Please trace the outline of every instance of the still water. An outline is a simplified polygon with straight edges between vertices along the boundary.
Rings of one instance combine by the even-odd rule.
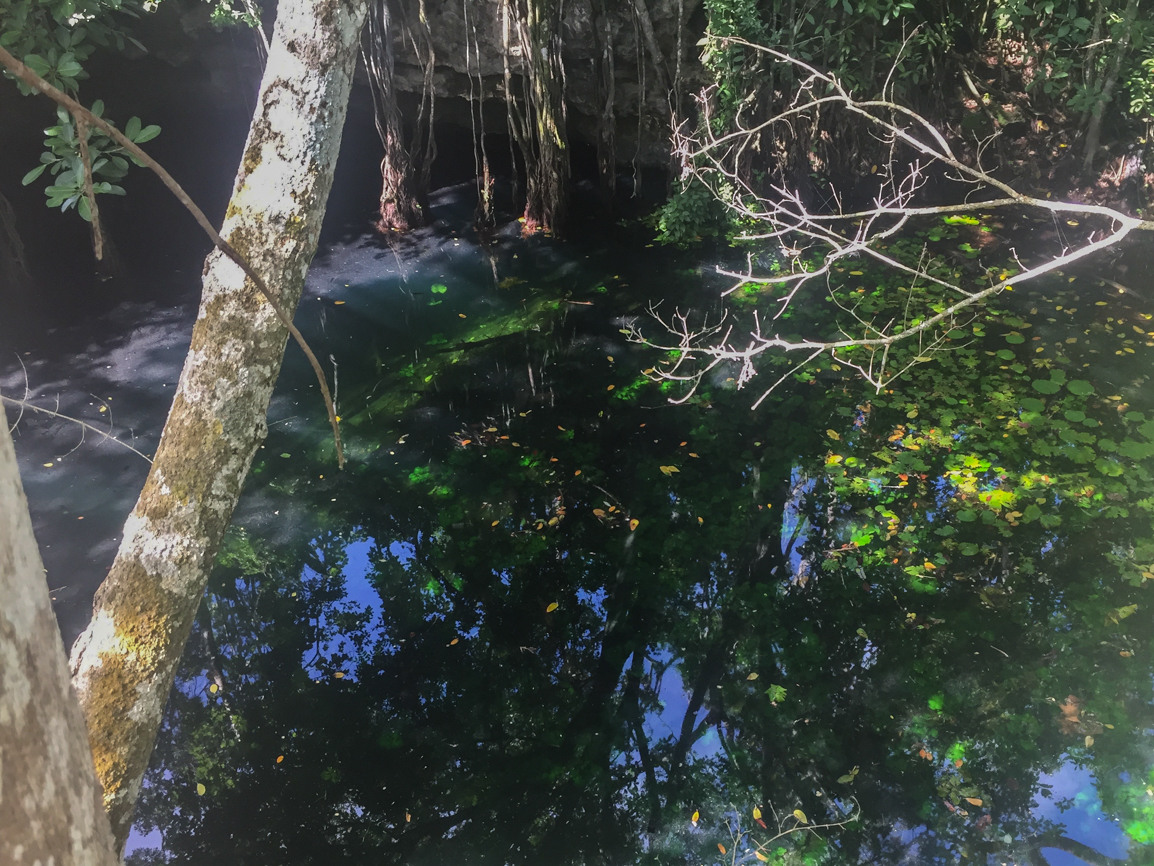
[[[660,336],[650,305],[718,315],[722,283],[701,255],[651,245],[651,232],[636,224],[588,227],[568,242],[518,238],[515,223],[487,250],[468,233],[468,197],[449,190],[438,202],[439,227],[393,245],[368,236],[332,244],[317,257],[297,322],[335,376],[350,465],[338,472],[312,373],[291,347],[261,449],[186,653],[140,803],[130,864],[486,864],[1149,863],[1154,849],[1154,661],[1148,585],[1154,577],[1154,418],[1147,400],[1154,308],[1137,284],[1121,292],[1079,272],[1006,297],[987,327],[959,326],[946,350],[879,394],[845,370],[826,368],[792,378],[754,412],[760,378],[738,391],[735,370],[717,369],[690,403],[671,405],[679,390],[651,381],[667,355],[627,340],[631,325]],[[152,401],[162,412],[180,354],[158,340]],[[33,500],[53,489],[39,453],[25,458]],[[870,272],[843,273],[847,292],[873,293]]]

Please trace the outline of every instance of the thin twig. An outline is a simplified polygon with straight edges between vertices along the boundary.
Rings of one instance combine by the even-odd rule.
[[[86,431],[92,431],[103,438],[119,445],[139,456],[151,464],[152,459],[132,446],[118,439],[114,436],[86,422],[59,412],[38,406],[28,401],[0,394],[0,400],[19,407],[22,411],[26,409],[76,424]]]
[[[319,361],[287,314],[273,297],[264,280],[230,244],[222,238],[204,214],[169,173],[137,145],[109,123],[93,114],[77,102],[43,79],[0,45],[0,64],[18,78],[64,107],[74,116],[103,131],[154,172],[190,213],[220,251],[239,266],[252,281],[307,357],[316,375],[326,407],[333,433],[338,465],[342,469],[345,461],[340,435],[339,422],[324,373]]]

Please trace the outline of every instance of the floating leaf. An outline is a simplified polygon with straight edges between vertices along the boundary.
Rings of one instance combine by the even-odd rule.
[[[766,855],[759,851],[754,851],[755,855],[758,860],[762,862],[768,862],[769,858]]]
[[[344,678],[345,674],[344,672],[337,672],[333,675],[336,679],[340,679]]]
[[[631,531],[635,531],[639,525],[639,520],[634,518],[629,521],[629,524]]]
[[[752,815],[755,820],[758,820],[762,818],[762,814],[760,809],[758,807],[754,807],[752,811]]]
[[[695,811],[691,817],[691,822],[694,826],[697,824],[700,816],[699,811]]]
[[[1112,610],[1107,613],[1106,618],[1107,624],[1112,623],[1116,624],[1134,614],[1138,608],[1137,604],[1126,605]]]
[[[282,763],[284,760],[284,755],[281,755],[277,757],[276,762],[278,764]]]
[[[965,797],[965,802],[977,807],[981,807],[983,804],[983,800],[979,798],[971,797]]]
[[[443,294],[447,292],[447,286],[443,284],[433,284],[431,287],[431,292],[435,294]]]
[[[1084,740],[1086,748],[1092,747],[1095,741],[1093,736],[1087,735]]]
[[[856,630],[856,634],[864,639],[868,640],[868,634],[863,628],[859,628]]]
[[[786,689],[779,685],[771,685],[765,692],[766,696],[770,699],[771,703],[777,703],[785,699],[786,693]]]
[[[723,844],[717,842],[717,846],[721,854],[725,855],[727,852],[727,850]]]
[[[804,824],[808,824],[809,822],[807,817],[803,811],[799,809],[795,809],[792,814],[800,823]]]
[[[201,796],[205,794],[207,789],[203,783],[197,783],[196,788],[197,794]]]
[[[219,687],[216,683],[212,683],[209,688],[210,693],[215,694],[219,691]]]
[[[826,435],[832,439],[840,441],[841,437],[837,431],[831,429],[827,429]]]
[[[459,642],[460,638],[454,638],[449,644],[450,647],[455,645]]]
[[[759,674],[756,672],[751,672],[746,678],[747,681],[754,681],[758,679]]]
[[[659,467],[660,471],[667,476],[671,476],[673,473],[677,473],[680,471],[676,466],[668,465],[664,465]]]
[[[546,613],[551,613],[560,607],[558,602],[553,602],[548,605],[546,609]]]
[[[291,453],[285,452],[278,455],[282,458],[286,458],[286,459],[291,457]]]
[[[1094,393],[1094,388],[1088,381],[1082,380],[1072,380],[1065,385],[1071,393],[1080,396],[1088,396]]]
[[[604,509],[599,508],[595,508],[592,513],[599,518],[603,518],[606,517],[606,513]]]
[[[1041,393],[1050,395],[1057,393],[1060,389],[1059,383],[1049,379],[1041,380],[1032,380],[1031,385],[1033,389]]]

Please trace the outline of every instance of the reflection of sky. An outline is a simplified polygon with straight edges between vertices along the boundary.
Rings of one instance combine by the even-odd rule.
[[[678,666],[674,664],[666,669],[661,680],[658,696],[660,707],[657,711],[648,713],[643,725],[646,736],[651,745],[665,738],[675,741],[679,738],[683,721],[689,706],[691,691],[683,682]],[[713,757],[720,750],[720,743],[715,729],[711,728],[694,745],[689,754],[699,758]],[[655,656],[659,664],[666,664],[672,658],[666,649]],[[707,715],[707,710],[703,708],[698,710],[694,723],[695,729]],[[652,674],[652,663],[646,663],[646,677]]]
[[[1097,781],[1090,771],[1067,761],[1054,774],[1041,774],[1039,784],[1052,786],[1052,798],[1036,797],[1033,814],[1063,827],[1066,836],[1113,858],[1122,859],[1127,857],[1129,847],[1127,838],[1118,824],[1103,814],[1097,792]],[[1084,866],[1083,860],[1069,853],[1047,848],[1043,853],[1049,866]],[[1064,811],[1058,808],[1057,801],[1068,800],[1074,805]]]

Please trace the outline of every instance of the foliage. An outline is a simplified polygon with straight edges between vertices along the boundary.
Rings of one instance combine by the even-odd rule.
[[[77,129],[72,117],[65,109],[57,107],[59,125],[46,129],[45,146],[50,148],[41,155],[41,164],[26,174],[22,181],[25,186],[32,183],[47,170],[55,179],[45,191],[48,207],[60,207],[63,212],[76,205],[81,217],[88,221],[91,217],[85,191],[84,172]],[[99,129],[86,129],[94,193],[124,195],[124,189],[116,184],[128,173],[129,161],[139,166],[143,164]],[[142,128],[139,118],[131,117],[123,132],[134,143],[141,144],[155,138],[161,129],[154,125]],[[95,116],[103,117],[104,104],[98,99],[90,109]]]
[[[678,184],[667,202],[656,211],[653,218],[653,224],[662,243],[684,246],[725,236],[731,228],[731,221],[720,197],[726,193],[712,190],[696,177],[691,177],[687,183]]]

